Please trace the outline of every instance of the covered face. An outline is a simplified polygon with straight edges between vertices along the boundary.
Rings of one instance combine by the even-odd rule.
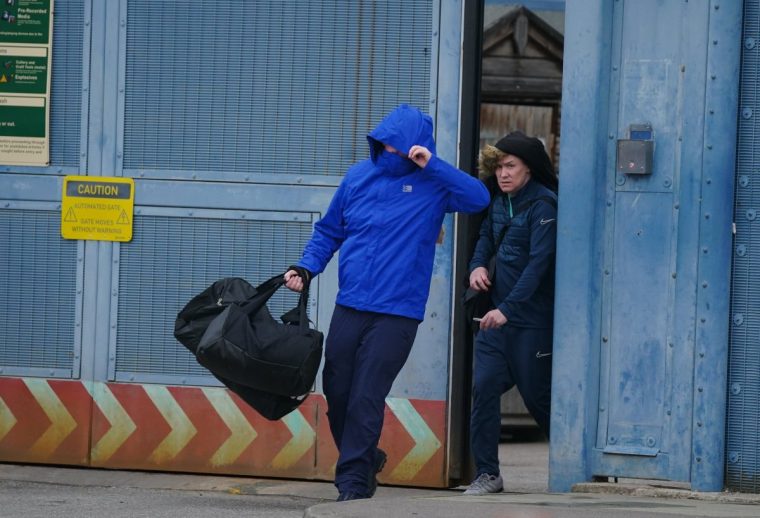
[[[413,145],[422,145],[435,154],[435,143],[433,137],[433,125],[431,117],[418,109],[408,105],[402,104],[387,115],[367,136],[370,149],[370,158],[377,166],[382,168],[390,175],[408,174],[418,167],[410,160],[406,156]],[[387,150],[388,147],[394,149],[396,153]]]

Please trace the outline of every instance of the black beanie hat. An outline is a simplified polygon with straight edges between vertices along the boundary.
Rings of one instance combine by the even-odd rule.
[[[531,172],[531,176],[546,187],[555,192],[557,191],[558,183],[558,179],[551,162],[545,150],[543,143],[537,138],[533,137],[529,137],[520,131],[514,131],[501,138],[495,145],[496,148],[505,153],[516,156],[522,160],[527,165]]]

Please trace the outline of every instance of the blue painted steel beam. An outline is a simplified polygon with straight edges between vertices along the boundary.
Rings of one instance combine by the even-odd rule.
[[[719,491],[723,489],[724,465],[729,319],[733,205],[737,133],[738,93],[741,50],[742,1],[713,0],[711,4],[708,40],[708,75],[705,99],[705,111],[706,115],[702,170],[702,212],[699,249],[699,288],[696,313],[695,352],[692,435],[692,454],[691,487],[697,491]]]
[[[597,415],[599,356],[601,285],[597,273],[601,267],[601,252],[596,245],[602,240],[603,225],[600,208],[604,203],[604,175],[598,174],[605,168],[608,112],[610,45],[612,30],[612,0],[570,3],[566,11],[563,89],[563,107],[558,218],[554,352],[554,365],[563,367],[554,371],[552,401],[549,491],[569,491],[573,483],[587,480],[591,477],[590,452],[594,444]]]

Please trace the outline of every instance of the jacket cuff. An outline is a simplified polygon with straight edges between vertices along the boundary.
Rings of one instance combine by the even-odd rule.
[[[291,265],[286,269],[295,271],[299,275],[305,283],[309,283],[313,276],[312,272],[305,268],[301,266],[295,265]]]
[[[504,302],[504,303],[499,304],[496,309],[497,309],[506,317],[508,322],[512,321],[511,320],[511,313],[513,312],[513,308],[510,307],[514,304],[512,304]]]

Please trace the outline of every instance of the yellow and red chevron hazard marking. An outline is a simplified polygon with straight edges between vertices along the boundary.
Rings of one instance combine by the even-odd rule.
[[[324,397],[313,394],[294,412],[275,422],[265,419],[226,389],[214,387],[190,387],[53,380],[38,378],[0,378],[0,460],[100,467],[322,479],[333,479],[337,452],[330,434]],[[385,424],[379,445],[389,453],[388,463],[380,477],[381,482],[403,485],[441,487],[446,485],[444,448],[445,428],[445,402],[388,398],[386,407]]]
[[[387,464],[377,478],[381,483],[433,487],[447,487],[444,450],[445,430],[445,401],[416,400],[389,398],[386,402],[383,431],[378,445],[388,454]],[[326,412],[327,406],[321,397],[317,442],[318,462],[318,473],[320,478],[330,479],[334,477],[338,453],[331,436]]]
[[[88,463],[89,428],[91,401],[82,384],[55,380],[34,379],[0,378],[0,458],[5,461],[24,462],[54,462],[64,464],[84,464]]]

